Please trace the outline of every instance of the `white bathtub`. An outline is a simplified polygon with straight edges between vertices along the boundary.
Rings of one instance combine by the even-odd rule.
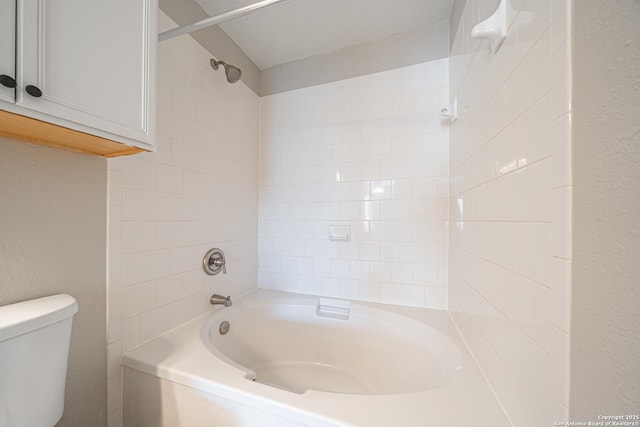
[[[350,303],[293,294],[260,290],[235,301],[233,307],[218,309],[128,352],[124,357],[124,425],[133,427],[160,426],[164,427],[235,426],[450,426],[505,426],[509,425],[488,387],[460,340],[446,312],[357,302]],[[229,323],[229,332],[223,335],[219,329],[224,321]]]

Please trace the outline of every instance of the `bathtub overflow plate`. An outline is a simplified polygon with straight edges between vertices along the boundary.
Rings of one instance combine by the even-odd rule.
[[[228,333],[230,328],[230,325],[228,321],[224,321],[220,323],[219,327],[219,331],[221,335],[224,335]]]

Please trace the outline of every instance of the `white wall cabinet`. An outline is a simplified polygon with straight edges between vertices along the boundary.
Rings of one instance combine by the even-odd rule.
[[[15,98],[15,0],[0,0],[0,99],[9,102],[13,102]]]
[[[12,98],[10,88],[0,88],[0,109],[147,150],[153,150],[155,133],[155,72],[157,0],[0,0],[0,37],[11,37],[11,29],[15,29],[13,42],[0,41],[0,74],[15,73],[16,88]],[[15,46],[15,53],[10,52],[11,45]]]

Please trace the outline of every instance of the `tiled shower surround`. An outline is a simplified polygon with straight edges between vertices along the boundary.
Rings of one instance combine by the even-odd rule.
[[[121,426],[120,354],[134,346],[184,323],[210,309],[209,296],[214,292],[235,297],[255,288],[257,271],[258,150],[259,98],[243,83],[229,85],[222,71],[214,71],[209,64],[211,56],[190,37],[184,36],[159,44],[158,107],[158,152],[109,160],[109,186],[108,393],[109,427]],[[211,247],[219,247],[225,252],[228,263],[226,275],[207,276],[202,269],[202,257]],[[159,30],[177,26],[163,13],[159,13]]]
[[[461,117],[451,127],[451,222],[449,292],[449,309],[463,336],[513,423],[519,427],[540,427],[568,419],[569,391],[569,335],[571,251],[571,147],[570,134],[571,112],[569,0],[545,0],[509,1],[511,7],[509,35],[495,55],[491,54],[487,42],[470,39],[471,27],[492,13],[497,3],[493,0],[468,0],[453,44],[451,60],[451,97],[457,97]]]
[[[447,308],[448,194],[448,121],[438,113],[448,103],[448,58],[274,95],[261,98],[259,241],[259,286],[263,288],[433,308]],[[345,226],[350,228],[350,240],[338,241],[329,239],[329,226]]]
[[[450,310],[453,319],[511,420],[519,427],[536,427],[567,419],[569,400],[569,315],[571,256],[570,58],[569,1],[559,0],[512,0],[509,36],[494,56],[486,43],[469,38],[472,26],[494,12],[497,0],[467,0],[449,58],[259,98],[242,83],[228,85],[222,72],[214,72],[208,64],[210,55],[188,36],[159,45],[158,152],[109,161],[109,427],[121,426],[120,353],[210,309],[207,298],[214,292],[236,296],[256,287]],[[205,276],[201,269],[202,254],[215,245],[227,252],[228,275]],[[452,125],[438,113],[457,96],[460,117]],[[329,226],[349,227],[351,239],[337,242],[329,239]],[[160,29],[174,26],[161,12]]]

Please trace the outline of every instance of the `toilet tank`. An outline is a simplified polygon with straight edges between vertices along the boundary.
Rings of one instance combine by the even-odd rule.
[[[0,307],[0,427],[52,427],[59,421],[63,413],[65,385],[72,319],[78,309],[76,300],[69,295],[61,294]]]

